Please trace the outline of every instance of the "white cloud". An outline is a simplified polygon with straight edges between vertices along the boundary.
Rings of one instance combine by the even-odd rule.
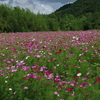
[[[40,12],[42,14],[49,14],[53,12],[59,8],[59,7],[63,6],[63,4],[68,2],[71,1],[72,2],[76,0],[0,0],[0,3],[6,3],[8,5],[14,6],[18,6],[22,8],[27,8],[31,10],[32,12],[36,13]]]
[[[38,1],[45,2],[50,2],[48,3],[53,2],[51,3],[57,2],[55,3],[59,2],[63,4],[67,4],[69,2],[73,2],[77,0],[40,0]]]

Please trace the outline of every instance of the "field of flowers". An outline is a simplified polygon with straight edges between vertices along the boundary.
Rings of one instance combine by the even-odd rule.
[[[28,32],[20,33],[22,32],[12,33],[0,33],[0,100],[100,100],[100,31],[95,30],[93,31],[73,31],[61,32],[63,31],[55,32]]]

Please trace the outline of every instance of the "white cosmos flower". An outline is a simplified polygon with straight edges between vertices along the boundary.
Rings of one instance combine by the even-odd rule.
[[[7,83],[7,81],[4,82]]]
[[[78,40],[78,37],[73,36],[75,37],[72,38]]]
[[[82,56],[82,54],[79,54],[79,56]]]
[[[78,72],[77,76],[81,76],[83,74],[79,73]]]
[[[42,57],[40,56],[42,55],[37,55],[38,58]]]
[[[35,41],[35,39],[32,39],[32,41]]]
[[[30,57],[28,56],[24,59],[28,59]]]
[[[75,38],[77,37],[73,37],[73,39]]]
[[[7,78],[8,78],[8,76],[4,77]]]
[[[39,42],[42,43],[42,41]]]
[[[73,43],[75,40],[72,40]]]
[[[2,56],[5,56],[5,54],[2,54]]]
[[[55,65],[58,66],[59,66],[59,64]]]
[[[94,48],[94,46],[91,47]]]
[[[12,88],[9,88],[7,89],[12,90]]]
[[[25,61],[20,61],[20,63],[23,63]]]
[[[19,60],[15,61],[18,62],[18,61]]]
[[[49,53],[47,54],[52,55],[52,53]]]
[[[82,43],[83,46],[85,43]]]

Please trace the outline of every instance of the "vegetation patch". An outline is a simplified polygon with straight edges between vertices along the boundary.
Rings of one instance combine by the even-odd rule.
[[[3,100],[99,100],[100,96],[100,42],[100,31],[94,30],[96,31],[76,31],[44,32],[26,32],[20,33],[22,32],[12,33],[1,33],[0,36],[0,99]]]

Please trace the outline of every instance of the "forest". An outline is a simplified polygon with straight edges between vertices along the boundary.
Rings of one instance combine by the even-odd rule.
[[[71,4],[67,4],[60,8],[56,11],[51,14],[47,15],[39,14],[41,13],[35,14],[32,12],[27,8],[26,9],[18,7],[18,6],[15,7],[9,6],[5,4],[0,4],[0,32],[2,33],[17,32],[21,32],[38,31],[73,31],[78,30],[76,31],[83,30],[99,30],[100,28],[100,8],[99,3],[100,5],[100,0],[91,0],[93,1],[87,0],[77,0],[77,1]],[[97,3],[94,3],[95,2]]]

